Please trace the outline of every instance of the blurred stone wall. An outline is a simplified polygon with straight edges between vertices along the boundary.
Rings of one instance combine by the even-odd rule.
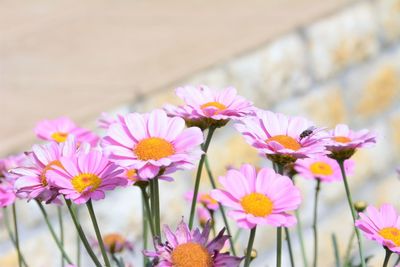
[[[399,181],[395,169],[400,161],[400,0],[357,1],[336,13],[281,36],[258,48],[221,63],[149,95],[144,95],[130,106],[118,108],[118,112],[136,111],[145,112],[168,103],[180,104],[174,93],[174,87],[185,84],[204,84],[217,87],[235,86],[240,94],[253,101],[256,106],[292,115],[306,116],[320,126],[332,127],[338,123],[349,123],[353,129],[369,128],[378,132],[378,143],[374,148],[361,150],[355,156],[357,173],[349,179],[355,200],[365,200],[376,206],[386,202],[394,204],[400,209],[398,193]],[[334,266],[331,233],[337,233],[340,252],[343,257],[352,227],[351,218],[345,198],[343,184],[337,183],[322,185],[320,211],[320,266]],[[136,266],[141,266],[141,207],[138,189],[129,188],[110,192],[106,200],[94,203],[104,233],[115,231],[123,233],[136,243],[137,250],[133,257]],[[18,203],[21,218],[22,248],[34,266],[56,266],[59,261],[59,254],[45,227],[35,203]],[[237,166],[248,162],[261,166],[269,166],[267,160],[258,157],[256,151],[244,142],[243,138],[229,125],[218,131],[209,149],[211,165],[216,176],[223,174],[227,166]],[[161,183],[162,211],[162,222],[175,226],[182,216],[188,217],[189,203],[184,204],[184,193],[192,187],[194,174],[190,172],[177,173],[175,183]],[[274,266],[275,229],[266,226],[259,228],[254,245],[261,255],[253,262],[255,267]],[[312,247],[311,219],[314,184],[299,177],[296,182],[301,187],[304,201],[300,209],[308,248]],[[16,266],[15,255],[10,244],[6,240],[5,230],[1,227],[0,266]],[[370,266],[380,266],[383,259],[383,250],[372,242],[364,240],[368,255],[374,254]],[[75,241],[71,222],[67,219],[67,245],[73,245]],[[245,230],[241,235],[237,251],[243,251],[246,245],[248,234]],[[91,231],[86,209],[82,206],[81,213],[85,227]],[[203,177],[202,191],[211,190],[207,178]],[[293,234],[295,251],[300,252],[297,237]],[[307,249],[309,261],[311,261],[312,249]],[[297,254],[298,266],[301,266],[300,254]],[[283,266],[290,266],[286,257]],[[73,248],[68,248],[70,254],[74,255]],[[50,208],[50,213],[55,215],[55,209]],[[92,266],[88,262],[82,266]]]

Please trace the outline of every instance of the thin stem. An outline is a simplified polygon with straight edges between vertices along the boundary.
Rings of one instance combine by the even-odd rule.
[[[64,246],[64,233],[63,224],[62,211],[60,206],[58,206],[57,209],[58,217],[60,232],[60,243],[63,248]],[[64,255],[61,251],[61,266],[63,267],[65,266],[64,261]]]
[[[3,216],[4,222],[8,235],[10,239],[10,240],[16,249],[16,242],[12,232],[8,217],[5,206],[3,209]],[[25,260],[25,259],[21,253],[21,256],[22,264],[26,267],[28,266]]]
[[[334,234],[332,234],[332,240],[334,251],[336,267],[340,267],[341,266],[339,252],[337,241],[336,235]]]
[[[77,256],[76,262],[77,260],[77,266],[80,267],[81,265],[81,244],[79,232],[77,232],[76,239],[76,247],[77,251],[76,258]],[[75,206],[75,213],[76,219],[79,225],[79,206]]]
[[[349,187],[347,180],[347,178],[344,167],[344,161],[342,160],[337,160],[338,163],[340,167],[343,180],[345,188],[347,198],[353,220],[353,225],[357,238],[359,248],[359,252],[361,264],[362,267],[366,267],[365,260],[363,253],[363,247],[360,233],[358,229],[355,225],[356,217],[357,217],[356,212],[353,206],[353,203]]]
[[[65,199],[68,209],[74,224],[76,228],[80,238],[83,244],[89,255],[97,267],[102,267],[101,263],[100,262],[95,254],[91,248],[91,246],[88,241],[80,224],[78,221],[76,216],[72,208],[72,204],[71,200],[67,199]]]
[[[346,250],[344,261],[345,266],[348,266],[350,263],[350,255],[353,242],[353,241],[355,237],[355,233],[356,232],[352,231]]]
[[[300,246],[302,257],[304,267],[308,267],[308,263],[305,249],[303,232],[302,223],[299,212],[299,210],[295,210],[295,215],[297,220],[296,229],[298,234]]]
[[[282,247],[282,227],[278,227],[277,230],[277,241],[276,260],[276,265],[277,267],[281,267],[281,263]]]
[[[158,177],[156,177],[153,179],[154,185],[154,189],[155,197],[154,195],[155,205],[154,215],[155,219],[155,230],[158,237],[161,237],[161,233],[160,216],[160,209],[159,190],[159,186]]]
[[[143,241],[143,250],[147,250],[148,228],[148,224],[147,222],[149,221],[148,214],[151,214],[146,212],[149,208],[148,198],[147,200],[146,197],[143,193],[143,189],[144,191],[147,189],[141,187],[142,195],[142,204],[143,202],[142,209],[142,221]],[[143,266],[146,267],[148,263],[148,259],[143,253]],[[147,208],[144,206],[146,205],[145,202],[147,202]]]
[[[289,230],[286,226],[285,229],[284,227],[287,243],[289,252],[290,262],[291,262],[291,266],[294,267],[295,265],[293,254],[293,252],[292,248],[290,235]]]
[[[312,229],[313,227],[314,241],[314,251],[313,266],[316,267],[317,267],[318,255],[318,235],[317,224],[318,204],[318,197],[320,189],[321,180],[317,178],[315,192],[314,207],[313,220],[313,224]]]
[[[149,202],[149,197],[147,193],[145,188],[143,187],[140,188],[142,193],[142,198],[144,205],[144,209],[147,215],[147,220],[150,226],[150,230],[153,238],[155,237],[155,232],[154,223],[153,221],[151,212]]]
[[[86,204],[86,205],[88,209],[91,220],[95,231],[96,235],[101,251],[105,264],[106,267],[110,267],[111,266],[108,257],[103,241],[103,240],[97,221],[91,200],[89,200]]]
[[[193,199],[192,200],[190,213],[189,220],[189,229],[192,229],[193,225],[194,218],[197,201],[197,199],[199,188],[202,171],[208,148],[213,134],[216,128],[212,126],[208,129],[206,140],[203,146],[202,146],[204,153],[201,157],[198,167],[196,177],[194,189]]]
[[[256,231],[256,227],[253,227],[250,232],[248,244],[247,249],[246,256],[245,260],[244,267],[248,267],[250,265],[251,259],[251,254],[255,237]]]
[[[387,266],[389,262],[390,256],[392,255],[392,251],[388,249],[385,247],[385,257],[383,265],[383,267],[387,267]]]
[[[216,228],[215,226],[216,224],[214,216],[214,212],[211,210],[209,211],[211,215],[211,218],[212,232],[214,239],[216,236]]]
[[[40,201],[36,201],[41,211],[44,218],[46,224],[50,232],[52,237],[61,253],[63,258],[62,259],[62,263],[64,258],[68,263],[68,264],[72,264],[72,262],[68,255],[67,255],[61,242],[58,238],[49,220],[48,215],[45,209]]]
[[[15,244],[18,256],[18,266],[21,267],[22,265],[22,260],[20,248],[19,243],[19,239],[18,226],[17,219],[16,206],[15,201],[12,205],[13,223],[14,221]]]
[[[221,203],[218,202],[219,208],[221,212],[226,230],[229,237],[230,247],[231,245],[231,250],[233,255],[236,256],[236,254],[233,237],[232,236],[230,228],[226,215],[224,208]],[[211,169],[208,161],[208,157],[206,155],[205,160],[205,165],[206,169],[211,185],[213,189],[216,189],[216,185],[214,177],[211,171]]]
[[[116,263],[117,267],[124,267],[120,261],[119,259],[118,261],[118,259],[114,253],[111,255],[114,262]]]

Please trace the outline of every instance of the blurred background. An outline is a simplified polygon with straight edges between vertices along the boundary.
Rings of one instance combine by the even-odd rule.
[[[0,157],[28,150],[36,141],[32,128],[40,119],[53,119],[62,115],[68,116],[84,127],[96,129],[96,120],[103,111],[112,113],[145,112],[162,106],[166,103],[180,103],[174,94],[174,87],[186,84],[204,84],[221,88],[231,85],[261,108],[307,117],[320,126],[331,127],[338,123],[349,123],[354,129],[369,128],[378,132],[378,143],[374,148],[360,151],[355,155],[357,173],[349,180],[356,200],[366,200],[375,206],[388,201],[400,209],[398,193],[399,183],[395,168],[400,162],[400,0],[337,0],[333,1],[313,0],[249,0],[245,1],[223,0],[179,0],[161,1],[121,0],[49,1],[0,0]],[[128,255],[136,266],[141,266],[141,208],[139,190],[130,188],[109,193],[106,200],[95,203],[103,233],[120,232],[136,244],[135,255]],[[344,254],[351,230],[351,220],[341,183],[322,186],[320,211],[321,241],[320,257],[322,266],[334,266],[333,253],[330,237],[334,232],[338,235],[340,252]],[[35,204],[19,201],[18,206],[21,222],[22,249],[32,266],[58,266],[58,252]],[[224,174],[226,166],[238,166],[246,161],[267,167],[267,160],[260,159],[254,149],[250,148],[230,125],[218,132],[210,149],[211,165],[216,175]],[[163,222],[175,226],[183,215],[188,216],[189,203],[182,205],[184,193],[193,185],[193,173],[178,173],[175,183],[162,183],[161,188]],[[253,266],[274,266],[275,232],[271,227],[258,230],[255,247],[260,253]],[[307,237],[311,243],[311,219],[313,183],[298,179],[304,198],[302,209]],[[0,266],[9,267],[17,266],[16,256],[3,228],[0,228]],[[383,258],[383,251],[372,242],[365,241],[369,255],[374,254],[370,266],[379,266]],[[71,221],[67,218],[65,224],[69,229],[67,244],[72,256],[74,240]],[[239,252],[245,248],[248,233],[243,233],[238,245]],[[86,220],[86,209],[82,209],[82,219],[88,230],[92,229]],[[203,179],[203,191],[209,191],[207,180]],[[295,250],[299,251],[295,236]],[[49,213],[56,214],[50,206]]]

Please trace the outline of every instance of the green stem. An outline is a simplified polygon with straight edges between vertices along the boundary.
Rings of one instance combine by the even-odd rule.
[[[385,257],[383,265],[383,267],[387,267],[387,266],[389,262],[390,256],[392,255],[392,251],[386,248],[385,249]]]
[[[313,220],[313,224],[312,229],[313,227],[314,241],[314,249],[313,266],[316,267],[317,267],[318,255],[318,236],[317,225],[318,205],[318,197],[320,189],[321,180],[317,178],[315,192],[314,207]]]
[[[95,231],[96,235],[101,251],[105,264],[106,267],[110,267],[111,266],[108,257],[103,241],[103,240],[97,221],[91,200],[89,200],[86,204],[86,205],[88,209],[91,220]]]
[[[305,249],[303,231],[302,224],[299,212],[299,210],[295,210],[295,215],[297,220],[296,229],[298,234],[301,251],[303,263],[304,267],[308,267],[308,263]]]
[[[57,209],[58,217],[60,232],[60,242],[62,247],[64,247],[64,229],[63,224],[62,211],[60,206],[58,206]],[[65,266],[64,261],[64,255],[61,251],[61,266],[63,267]]]
[[[221,203],[218,202],[219,207],[224,223],[228,235],[232,253],[235,257],[236,255],[235,246],[234,242],[235,243],[232,236],[229,224],[227,218],[224,208]],[[208,161],[208,157],[206,155],[205,160],[205,165],[208,176],[213,189],[216,189],[216,185],[214,177],[211,171],[211,169]]]
[[[16,206],[15,201],[12,205],[12,210],[14,226],[15,234],[15,240],[16,248],[18,256],[18,266],[21,267],[22,265],[22,260],[20,248],[19,241],[18,225],[17,220]]]
[[[76,262],[77,260],[77,266],[80,267],[81,265],[81,245],[80,236],[78,232],[77,231],[76,240],[76,247],[77,251],[76,258],[77,256]],[[76,219],[79,225],[79,206],[75,206],[75,209],[74,214],[76,215]]]
[[[344,161],[342,160],[337,160],[338,163],[340,167],[345,189],[348,202],[350,208],[353,221],[353,225],[356,235],[358,243],[359,248],[359,252],[361,264],[362,267],[366,267],[365,260],[363,253],[363,247],[360,233],[358,229],[355,225],[355,222],[357,217],[356,212],[353,206],[353,203],[349,187],[347,180],[347,178],[344,167]]]
[[[284,227],[287,242],[289,253],[290,260],[291,264],[292,267],[296,266],[295,265],[293,254],[293,252],[291,244],[291,240],[289,230],[286,226],[285,229]]]
[[[253,227],[250,232],[248,244],[247,249],[246,256],[245,260],[244,267],[248,267],[250,265],[251,259],[251,254],[255,237],[256,231],[256,227]]]
[[[147,250],[148,228],[148,220],[150,223],[150,221],[148,217],[150,213],[146,213],[149,208],[148,198],[143,194],[143,189],[144,191],[147,189],[141,187],[140,188],[142,192],[142,203],[143,201],[142,210],[142,221],[143,241],[143,250]],[[148,259],[144,254],[143,256],[143,266],[146,267],[148,263]],[[145,206],[147,201],[147,209]]]
[[[146,191],[146,188],[142,187],[140,187],[142,194],[142,198],[144,205],[144,211],[145,211],[147,216],[147,220],[150,226],[150,230],[153,238],[155,237],[155,232],[154,223],[152,217],[153,219],[151,212],[149,202],[149,197]]]
[[[97,257],[93,251],[79,222],[78,221],[76,216],[72,208],[72,204],[71,200],[67,199],[65,199],[68,209],[76,229],[83,244],[89,255],[97,267],[102,267],[101,263],[100,262]]]
[[[48,215],[45,209],[40,201],[36,201],[39,207],[44,218],[46,224],[50,232],[52,237],[56,244],[62,255],[62,263],[64,259],[69,263],[67,264],[72,264],[72,262],[71,260],[65,251],[63,246],[61,242],[58,238],[49,220]]]
[[[161,237],[161,233],[160,216],[160,212],[159,187],[158,177],[155,177],[153,182],[154,182],[155,204],[155,209],[154,213],[155,221],[155,230],[158,237]]]
[[[350,264],[350,255],[353,242],[355,236],[355,232],[353,231],[352,231],[346,250],[344,261],[345,266],[349,266]]]
[[[9,221],[7,211],[6,213],[6,209],[4,206],[3,211],[3,218],[4,222],[8,235],[10,239],[10,240],[16,249],[16,241],[13,235]],[[25,259],[21,253],[21,258],[22,264],[26,267],[28,266]]]
[[[207,151],[213,134],[216,128],[212,126],[208,129],[206,140],[203,146],[202,146],[204,153],[201,157],[198,167],[196,177],[194,189],[193,199],[192,200],[189,219],[189,229],[192,229],[193,225],[196,206],[197,202],[197,198],[199,189],[200,181],[203,167],[206,156]]]
[[[118,259],[114,253],[111,255],[114,262],[116,263],[117,267],[124,267],[122,264]]]
[[[341,266],[339,252],[337,241],[336,235],[334,234],[332,234],[332,241],[334,250],[335,260],[336,267],[340,267]],[[347,266],[346,264],[345,266]]]
[[[281,263],[282,247],[282,227],[278,227],[277,230],[277,243],[276,264],[277,267],[281,267]]]

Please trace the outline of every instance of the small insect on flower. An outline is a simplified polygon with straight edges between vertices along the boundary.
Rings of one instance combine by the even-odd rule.
[[[310,126],[310,127],[303,131],[300,135],[300,140],[301,140],[312,135],[317,128],[314,126]]]

